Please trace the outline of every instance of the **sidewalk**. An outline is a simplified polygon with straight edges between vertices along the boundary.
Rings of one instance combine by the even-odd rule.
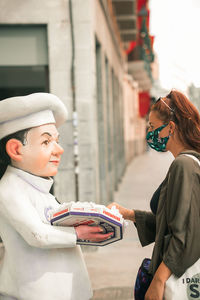
[[[129,222],[124,235],[124,239],[118,242],[103,247],[99,247],[97,251],[87,252],[84,251],[84,255],[89,274],[94,292],[94,300],[128,300],[133,299],[133,287],[138,269],[144,257],[151,257],[152,245],[142,248],[137,237],[137,232],[132,222]],[[118,191],[115,196],[115,201],[126,207],[131,208],[149,210],[149,202],[153,193],[164,178],[167,172],[169,166],[173,159],[172,155],[169,153],[159,153],[151,149],[150,151],[138,157],[134,158],[132,162],[128,167]]]

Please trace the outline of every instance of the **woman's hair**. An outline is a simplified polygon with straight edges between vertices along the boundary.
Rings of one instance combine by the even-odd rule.
[[[197,109],[188,99],[185,95],[178,91],[173,90],[165,97],[159,98],[157,102],[151,106],[151,111],[155,111],[160,119],[166,124],[171,120],[175,123],[178,129],[178,136],[183,145],[189,149],[193,149],[200,153],[200,115]]]
[[[11,139],[16,139],[22,142],[22,143],[24,146],[26,142],[26,138],[27,134],[30,129],[26,129],[16,132],[5,137],[0,140],[0,180],[6,170],[8,165],[10,165],[11,161],[11,160],[9,156],[6,151],[6,146],[7,142]]]

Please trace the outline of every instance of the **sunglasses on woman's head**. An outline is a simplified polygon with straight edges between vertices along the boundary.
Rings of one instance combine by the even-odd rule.
[[[176,117],[175,110],[170,107],[162,98],[163,97],[159,97],[155,103],[159,102],[160,100],[163,104],[164,103],[165,106],[169,109],[171,113],[172,119],[177,125],[178,123],[178,121]],[[170,99],[169,96],[168,98]]]

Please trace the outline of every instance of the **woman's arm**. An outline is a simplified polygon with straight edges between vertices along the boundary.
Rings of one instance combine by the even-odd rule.
[[[145,296],[145,300],[162,300],[163,298],[164,293],[165,283],[171,275],[172,273],[168,267],[166,266],[164,262],[162,262],[158,268],[149,287]]]

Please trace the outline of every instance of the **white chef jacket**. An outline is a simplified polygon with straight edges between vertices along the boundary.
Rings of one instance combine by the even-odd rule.
[[[54,196],[49,193],[53,180],[39,177],[10,166],[8,166],[6,172],[0,181],[0,232],[5,248],[3,260],[0,266],[0,294],[14,297],[18,300],[87,300],[92,297],[92,293],[87,271],[80,247],[76,245],[76,235],[74,227],[50,226],[48,212],[50,208],[54,208],[59,205]]]

